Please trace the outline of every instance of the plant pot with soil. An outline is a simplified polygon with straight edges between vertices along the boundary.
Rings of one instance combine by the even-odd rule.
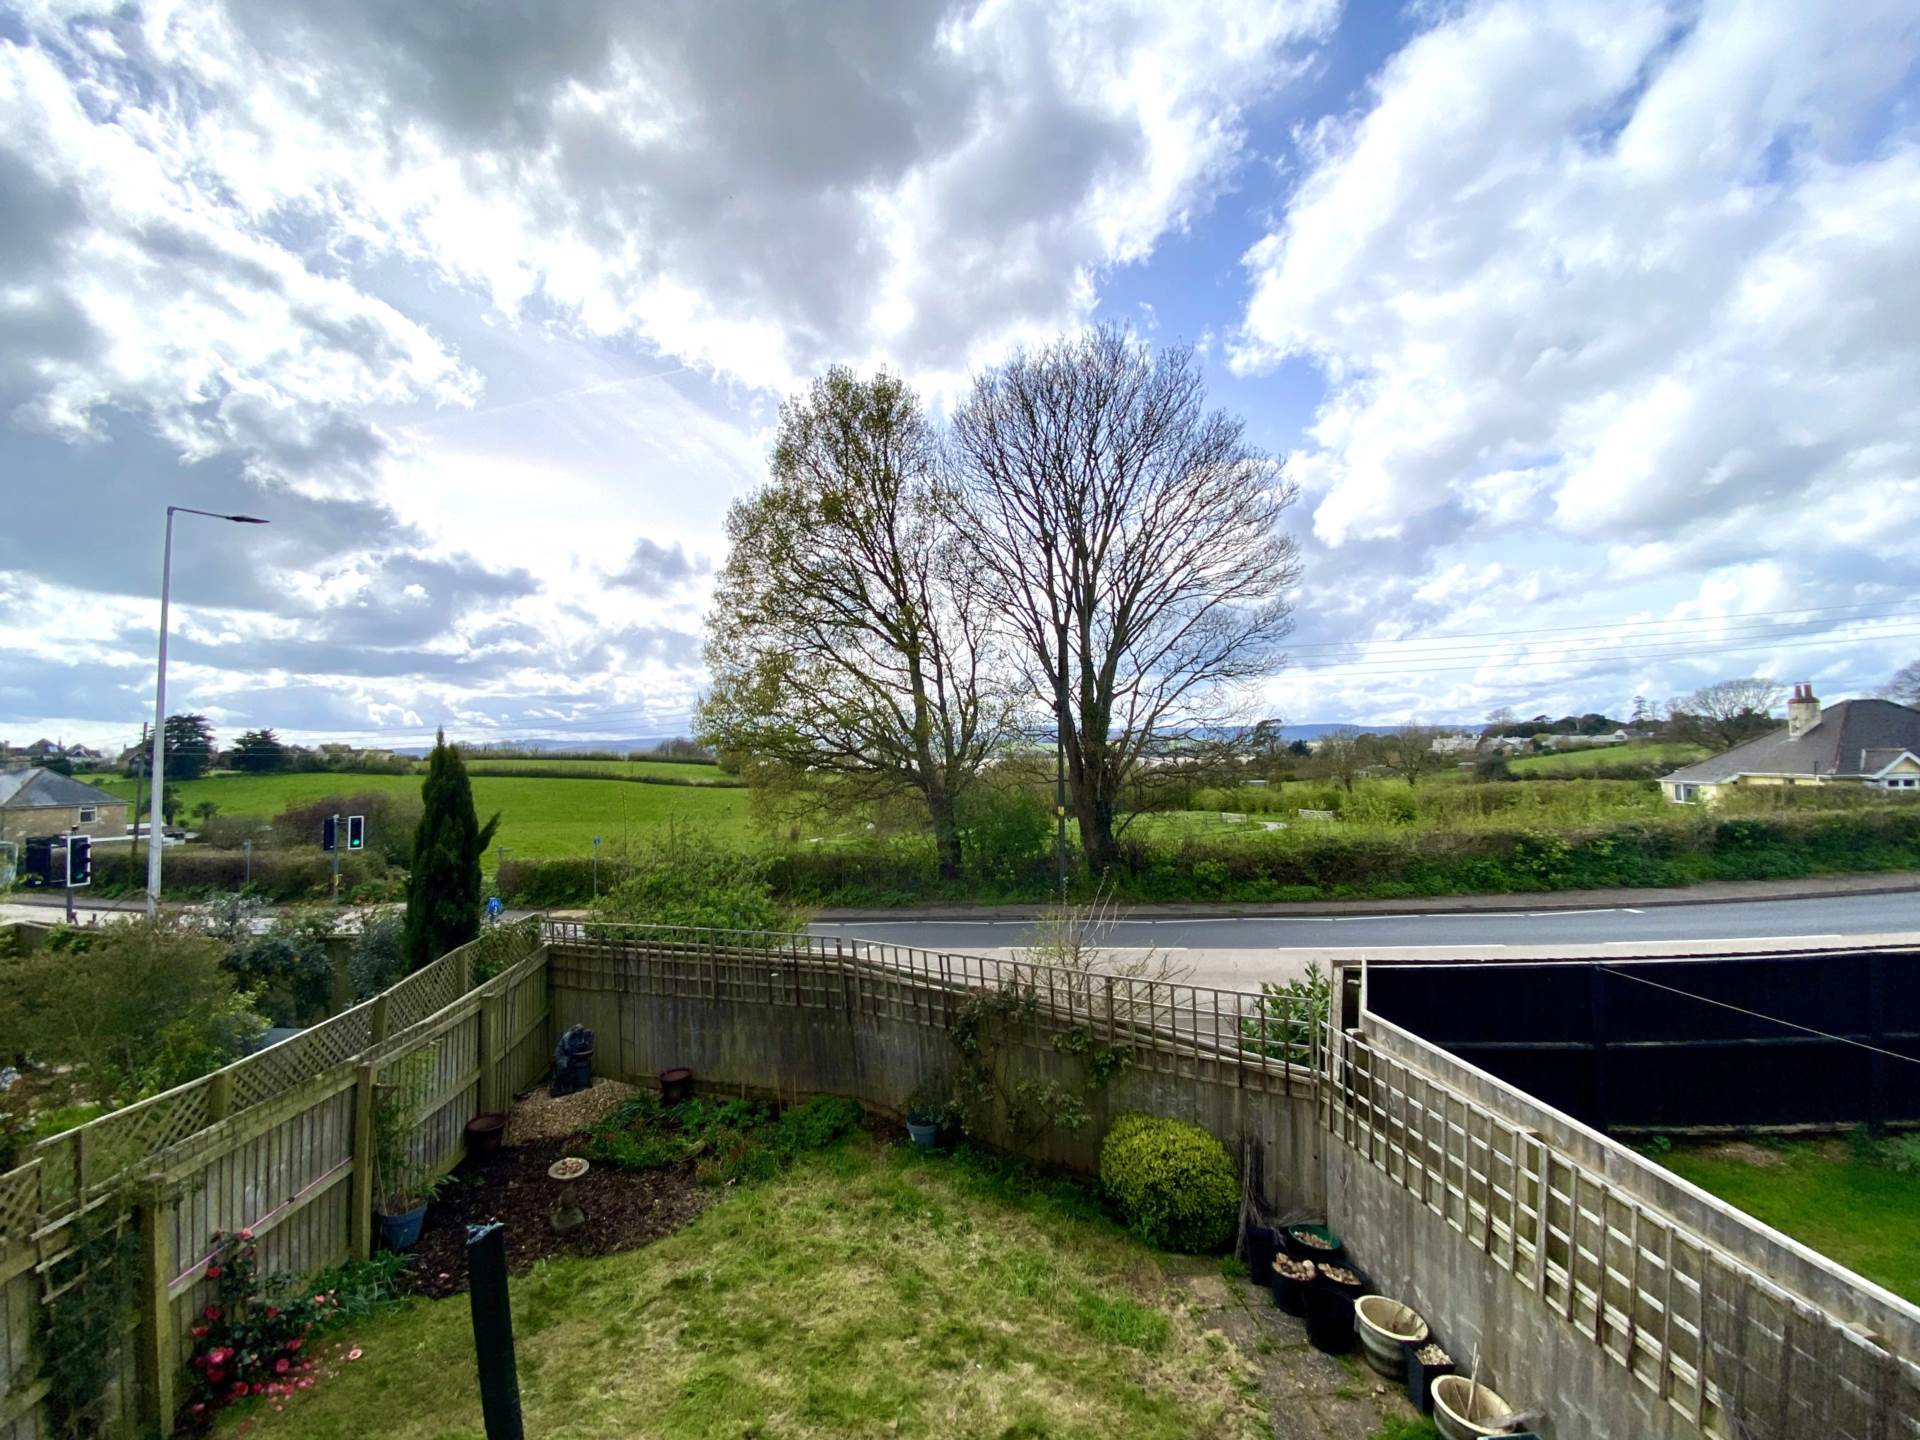
[[[1433,1409],[1432,1384],[1438,1377],[1455,1373],[1455,1364],[1451,1356],[1440,1345],[1429,1339],[1424,1342],[1406,1345],[1406,1386],[1409,1399],[1422,1414],[1431,1414]]]
[[[1296,1316],[1305,1316],[1306,1290],[1317,1274],[1314,1262],[1283,1255],[1276,1256],[1271,1266],[1271,1288],[1275,1305],[1284,1312]]]
[[[1316,1276],[1305,1287],[1304,1317],[1310,1342],[1325,1353],[1342,1354],[1351,1349],[1355,1341],[1354,1300],[1368,1289],[1365,1275],[1353,1267],[1322,1262],[1315,1262]]]
[[[905,1106],[906,1122],[912,1145],[929,1151],[938,1147],[941,1126],[949,1122],[954,1107],[945,1086],[934,1080],[923,1080],[908,1096]]]
[[[1406,1372],[1405,1345],[1426,1341],[1430,1333],[1425,1321],[1408,1306],[1383,1295],[1369,1294],[1357,1297],[1354,1302],[1355,1326],[1365,1359],[1376,1372],[1396,1381],[1404,1380]]]
[[[424,1047],[389,1066],[377,1089],[372,1119],[374,1206],[384,1247],[402,1252],[417,1242],[430,1201],[444,1184],[419,1146],[417,1133],[424,1117],[438,1059],[438,1044]]]
[[[1324,1226],[1300,1224],[1282,1227],[1280,1241],[1286,1253],[1296,1258],[1340,1264],[1346,1257],[1341,1240]]]

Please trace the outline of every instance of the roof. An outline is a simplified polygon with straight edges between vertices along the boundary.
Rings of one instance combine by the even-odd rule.
[[[68,808],[80,805],[126,805],[124,801],[100,789],[44,768],[31,767],[23,769],[0,772],[0,809]]]
[[[1920,710],[1877,698],[1840,701],[1823,709],[1817,722],[1796,738],[1784,727],[1717,755],[1683,767],[1662,778],[1667,782],[1720,784],[1744,775],[1810,775],[1853,777],[1874,774],[1906,750],[1920,754]]]

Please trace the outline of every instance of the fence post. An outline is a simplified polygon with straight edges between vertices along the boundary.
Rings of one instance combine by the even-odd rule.
[[[503,1014],[506,996],[498,991],[482,994],[478,1020],[478,1042],[480,1073],[479,1094],[479,1108],[482,1113],[495,1113],[505,1110],[504,1096],[506,1088],[500,1071],[504,1061]]]
[[[138,1412],[142,1424],[160,1434],[172,1432],[176,1404],[170,1284],[175,1268],[170,1202],[163,1175],[149,1175],[146,1190],[140,1201],[138,1226],[141,1251],[141,1305],[136,1354],[136,1370],[139,1391]]]
[[[363,1064],[357,1067],[354,1093],[353,1160],[351,1175],[350,1214],[351,1251],[353,1258],[364,1261],[371,1257],[373,1232],[373,1119],[377,1071],[372,1064]]]
[[[369,1048],[378,1046],[388,1038],[389,992],[383,991],[372,1000],[369,1016]]]
[[[216,1124],[227,1118],[231,1112],[233,1091],[233,1076],[231,1070],[223,1069],[212,1073],[208,1078],[207,1093],[207,1121],[209,1125]]]

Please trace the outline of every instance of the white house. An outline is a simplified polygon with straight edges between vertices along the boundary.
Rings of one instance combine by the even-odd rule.
[[[1920,711],[1883,699],[1848,700],[1822,708],[1808,684],[1795,685],[1786,727],[1670,773],[1660,781],[1668,799],[1677,803],[1710,802],[1732,786],[1860,785],[1887,791],[1920,792]]]

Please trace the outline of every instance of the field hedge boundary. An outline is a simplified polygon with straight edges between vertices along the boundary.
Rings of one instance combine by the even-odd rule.
[[[1205,838],[1123,843],[1123,867],[1108,879],[1115,898],[1132,902],[1200,900],[1301,901],[1685,886],[1704,882],[1796,878],[1829,873],[1864,873],[1920,867],[1920,806],[1728,818],[1695,811],[1669,819],[1564,830],[1487,828],[1459,831],[1419,830],[1401,836],[1343,835],[1331,827],[1309,839],[1217,841]],[[853,845],[781,849],[767,870],[776,897],[809,905],[887,905],[939,900],[1045,901],[1056,892],[1051,852],[991,859],[991,873],[944,885],[938,879],[931,844],[916,838]],[[586,858],[511,862],[501,868],[500,893],[511,903],[543,907],[582,904],[592,899],[592,863]],[[616,877],[613,866],[603,860],[599,880],[603,892]]]

